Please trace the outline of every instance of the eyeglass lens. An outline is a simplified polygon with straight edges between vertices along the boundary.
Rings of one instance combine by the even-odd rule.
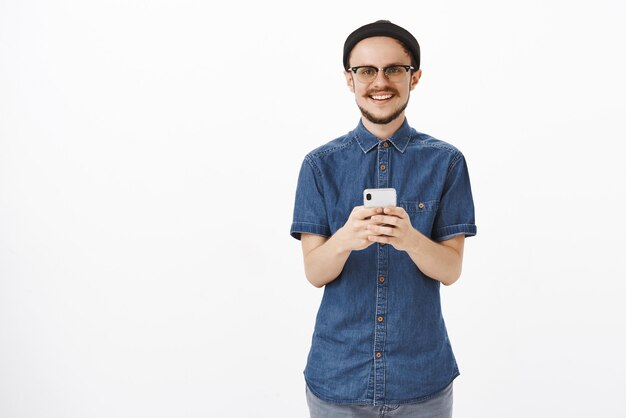
[[[398,65],[399,66],[392,66],[384,68],[384,74],[389,80],[394,81],[402,79],[408,71],[406,67]],[[360,80],[368,82],[373,81],[376,77],[379,70],[378,68],[371,66],[365,66],[357,69],[356,74]]]

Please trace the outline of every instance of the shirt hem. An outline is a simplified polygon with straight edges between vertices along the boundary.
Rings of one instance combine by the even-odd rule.
[[[300,240],[301,238],[301,233],[307,233],[329,237],[330,235],[330,228],[327,226],[318,224],[302,222],[294,222],[291,227],[290,234],[293,238]]]
[[[385,400],[381,404],[377,403],[376,406],[389,405],[396,405],[417,404],[428,400],[436,396],[448,387],[461,373],[457,370],[449,381],[441,388],[430,394],[421,397],[404,400],[397,400],[393,399]],[[337,405],[362,405],[373,406],[375,401],[369,399],[345,400],[337,400],[323,396],[313,389],[307,380],[305,374],[305,380],[308,390],[316,397],[322,401]]]
[[[462,234],[468,237],[475,236],[477,233],[477,228],[475,224],[459,224],[457,225],[452,225],[440,228],[437,229],[433,234],[433,239],[438,242],[444,241],[455,237]]]

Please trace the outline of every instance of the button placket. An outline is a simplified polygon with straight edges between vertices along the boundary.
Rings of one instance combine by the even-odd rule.
[[[377,272],[376,279],[377,283],[376,296],[376,305],[374,323],[374,405],[384,404],[386,387],[385,386],[385,363],[384,354],[386,338],[386,324],[385,317],[387,313],[388,293],[388,268],[389,246],[377,244]],[[378,174],[377,178],[378,182],[377,187],[381,188],[385,188],[389,187],[389,172],[390,152],[391,148],[386,141],[378,145]]]

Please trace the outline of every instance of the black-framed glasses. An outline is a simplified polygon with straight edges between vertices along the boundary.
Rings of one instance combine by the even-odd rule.
[[[415,68],[410,65],[391,65],[383,68],[379,68],[372,66],[356,66],[347,69],[355,74],[358,80],[365,83],[369,83],[375,80],[379,71],[383,71],[384,76],[391,81],[399,81],[403,79],[406,73]]]

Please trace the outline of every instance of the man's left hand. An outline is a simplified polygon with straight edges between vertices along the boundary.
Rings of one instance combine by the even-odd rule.
[[[420,233],[412,226],[409,216],[403,208],[399,207],[389,207],[384,209],[383,214],[371,216],[371,220],[375,222],[366,228],[372,233],[368,237],[369,241],[387,244],[391,244],[396,250],[407,251],[410,246],[415,244]]]

